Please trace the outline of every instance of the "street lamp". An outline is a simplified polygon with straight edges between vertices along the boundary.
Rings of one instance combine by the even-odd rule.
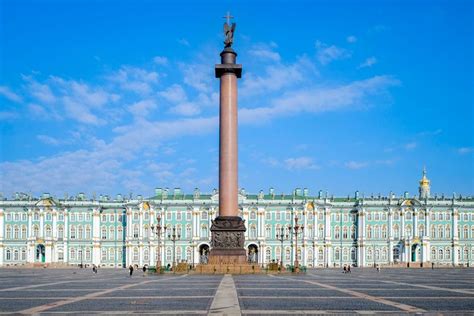
[[[152,232],[156,233],[157,239],[157,259],[156,266],[157,272],[160,272],[161,268],[161,241],[162,231],[166,231],[166,227],[161,226],[161,218],[159,214],[156,219],[157,219],[157,223],[156,226],[152,224],[151,226]]]
[[[288,240],[289,236],[288,232],[287,231],[285,235],[285,229],[282,225],[279,232],[277,228],[276,238],[281,244],[281,256],[280,261],[281,271],[283,268],[283,257],[284,253],[283,244],[284,240]]]
[[[289,229],[293,231],[295,236],[295,245],[296,253],[294,262],[294,266],[295,272],[299,272],[298,252],[298,234],[303,234],[304,228],[304,226],[299,224],[298,223],[298,217],[295,217],[295,224],[292,228],[291,225]]]
[[[172,229],[168,232],[168,239],[170,239],[173,243],[173,271],[175,274],[176,267],[175,262],[175,258],[176,246],[175,246],[177,239],[178,241],[181,237],[180,232],[176,232],[176,225],[173,225]]]

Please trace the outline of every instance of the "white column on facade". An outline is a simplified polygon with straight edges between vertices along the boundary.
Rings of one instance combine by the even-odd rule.
[[[39,233],[39,237],[42,238],[44,237],[44,209],[40,209],[40,222]]]
[[[93,223],[92,225],[93,239],[92,260],[93,264],[99,265],[101,261],[101,253],[100,232],[100,212],[98,208],[95,208],[92,215]]]
[[[4,263],[4,246],[3,242],[4,238],[5,221],[4,216],[4,210],[0,208],[0,265],[1,267]]]
[[[415,237],[421,237],[423,236],[418,236],[418,212],[417,208],[413,208],[413,225],[412,236]]]
[[[453,207],[452,216],[452,222],[453,232],[452,237],[453,235],[452,259],[453,265],[458,265],[459,261],[458,259],[459,243],[458,245],[459,240],[458,227],[459,213],[458,209],[454,208]]]
[[[430,210],[427,208],[424,213],[425,215],[425,236],[428,237],[432,237],[430,236],[431,232],[431,227],[430,229],[431,223],[431,217]]]
[[[198,239],[199,237],[199,207],[195,206],[194,206],[192,210],[192,235],[193,239]]]
[[[264,238],[265,236],[265,208],[263,207],[258,207],[257,211],[258,225],[258,237],[260,238]]]
[[[69,236],[69,216],[68,209],[65,208],[64,211],[64,230],[63,234],[64,234],[63,238],[64,248],[63,252],[64,258],[64,262],[68,263],[69,261],[69,247],[68,249],[69,242],[68,244]]]
[[[53,209],[52,216],[52,222],[53,220],[52,227],[52,234],[53,240],[56,240],[57,238],[57,219],[58,213],[57,209]]]
[[[27,232],[28,238],[31,238],[33,235],[32,222],[32,218],[33,214],[31,208],[29,208],[28,211],[28,228]]]
[[[325,240],[326,242],[330,242],[331,238],[331,213],[330,209],[326,207],[325,210],[325,217],[324,221],[325,233]]]
[[[388,240],[388,252],[389,263],[392,264],[393,262],[393,209],[390,207],[388,210]]]
[[[401,225],[400,229],[401,229],[400,235],[402,240],[405,239],[405,210],[406,209],[402,208],[400,213]]]
[[[357,227],[357,241],[358,245],[357,252],[357,266],[361,267],[365,266],[365,249],[366,227],[366,213],[364,208],[362,208],[358,210],[357,219],[358,222]]]

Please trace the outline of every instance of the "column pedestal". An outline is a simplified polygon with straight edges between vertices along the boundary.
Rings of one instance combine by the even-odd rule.
[[[245,237],[244,235],[246,230],[244,221],[238,216],[218,216],[212,223],[211,229],[212,234],[211,243],[211,248],[209,256],[209,264],[243,264],[247,262],[246,253],[244,246]]]

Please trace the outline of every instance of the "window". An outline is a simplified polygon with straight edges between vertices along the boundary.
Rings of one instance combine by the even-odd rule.
[[[64,237],[64,230],[63,226],[59,226],[58,229],[58,239],[61,241]]]
[[[106,214],[102,214],[101,218],[101,222],[103,223],[107,222],[107,215]]]
[[[143,255],[143,259],[145,262],[145,263],[149,262],[149,252],[148,248],[145,248],[144,251]]]
[[[288,262],[291,260],[291,255],[290,248],[286,248],[285,253],[285,261]]]
[[[119,226],[117,229],[117,239],[122,239],[123,237],[123,230],[122,226]]]
[[[468,239],[469,237],[469,229],[467,225],[466,224],[463,228],[463,237],[464,239]]]
[[[319,225],[318,230],[318,237],[322,239],[324,236],[324,227],[323,225]]]
[[[19,253],[18,249],[15,249],[13,253],[13,259],[14,261],[18,261],[19,259]]]
[[[334,230],[334,237],[335,239],[339,239],[340,237],[340,230],[339,226],[336,226]]]
[[[412,227],[411,225],[407,225],[405,229],[405,232],[407,237],[411,237],[412,233]]]
[[[187,238],[191,238],[192,236],[192,234],[191,225],[187,225],[186,228],[186,232],[185,237]]]
[[[430,217],[432,221],[433,219],[433,221],[436,220],[436,214],[435,213],[431,213]]]
[[[91,228],[88,224],[85,229],[86,236],[84,237],[89,240],[91,239]]]
[[[451,259],[451,250],[448,248],[446,248],[445,253],[445,257],[447,260]]]
[[[87,249],[86,247],[85,253],[85,257],[86,261],[90,261],[91,259],[91,251],[89,247]]]
[[[87,222],[91,221],[91,214],[90,213],[86,213],[86,217],[85,218]]]
[[[388,213],[384,212],[382,214],[382,220],[385,221],[387,220],[387,214]]]
[[[114,223],[115,221],[115,214],[111,214],[110,217],[110,222]],[[148,217],[148,213],[144,213],[146,214],[145,219],[148,220],[147,215]]]
[[[367,252],[367,260],[371,261],[372,259],[373,261],[373,253],[372,249],[368,249]]]
[[[27,214],[26,213],[22,213],[22,217],[21,215],[22,219],[22,221],[26,221],[27,219]]]
[[[446,213],[446,219],[447,221],[451,220],[451,215],[448,211],[448,213]]]
[[[39,237],[39,227],[38,225],[34,225],[33,230],[33,237]]]
[[[374,219],[375,221],[379,221],[380,220],[380,216],[379,212],[376,212],[374,215]]]
[[[208,236],[208,230],[206,225],[202,225],[201,228],[201,238],[207,238]]]
[[[412,220],[412,215],[411,211],[408,211],[405,216],[406,220]]]
[[[46,230],[46,237],[50,237],[52,236],[52,232],[51,227],[50,225],[46,225],[45,232]]]
[[[84,218],[83,215],[83,213],[79,213],[78,216],[78,221],[82,222]]]
[[[336,248],[334,254],[334,259],[335,261],[339,261],[340,259],[340,249],[338,248]]]
[[[138,238],[139,236],[139,226],[136,224],[135,223],[133,230],[133,236],[134,238]]]
[[[101,251],[101,261],[106,261],[107,259],[107,249],[105,248],[104,247]]]
[[[39,221],[39,214],[40,213],[36,212],[35,211],[33,220],[38,221]]]
[[[58,221],[64,221],[64,213],[63,212],[59,212],[58,219]]]
[[[423,237],[424,235],[424,225],[420,224],[422,225],[418,225],[418,235],[419,237]]]
[[[15,225],[14,228],[14,239],[19,239],[19,230],[18,226]]]
[[[187,211],[186,214],[186,221],[191,221],[192,219],[192,213],[189,211]]]
[[[109,228],[109,239],[114,240],[115,238],[115,227],[111,226]]]
[[[400,236],[399,227],[396,223],[396,225],[394,225],[393,229],[394,237],[395,239],[399,239]]]
[[[70,229],[70,239],[76,239],[76,230],[75,226],[71,226]]]
[[[291,211],[287,210],[286,213],[286,221],[290,221],[291,219]]]
[[[436,250],[433,246],[431,249],[431,261],[436,260]]]
[[[9,261],[11,260],[11,251],[12,250],[8,249],[6,251],[6,260]]]
[[[186,258],[187,262],[192,262],[192,251],[191,247],[187,247],[186,250]]]
[[[438,254],[438,258],[439,260],[443,260],[444,258],[444,254],[443,249],[439,249]]]
[[[281,221],[281,215],[280,211],[276,211],[276,221]]]
[[[344,214],[343,217],[343,221],[346,222],[348,221],[348,214]]]
[[[355,239],[356,237],[356,230],[354,225],[352,225],[350,231],[351,229],[351,239]]]
[[[451,229],[450,225],[446,225],[445,232],[447,233],[445,234],[446,238],[451,238]]]
[[[75,222],[76,220],[76,214],[75,213],[71,213],[70,218],[72,222]]]
[[[368,212],[367,216],[367,220],[370,221],[372,220],[372,213],[370,212]]]
[[[430,237],[432,238],[436,238],[436,230],[434,225],[431,225],[430,230]]]
[[[207,220],[208,219],[208,215],[207,211],[203,211],[201,214],[201,219],[203,220]]]
[[[271,226],[267,225],[265,228],[265,237],[267,238],[271,238]]]
[[[443,219],[443,213],[439,212],[438,215],[438,220],[442,221]]]
[[[387,234],[387,226],[383,225],[382,228],[382,238],[385,239],[388,237]]]
[[[314,233],[313,226],[311,225],[309,225],[307,230],[308,238],[312,238],[310,239],[314,238]]]
[[[171,262],[172,260],[172,252],[170,247],[167,247],[166,250],[166,261]]]
[[[443,237],[444,239],[444,231],[443,226],[439,225],[438,228],[438,238],[442,239]]]
[[[356,261],[356,257],[357,255],[356,250],[355,248],[351,248],[351,261]]]
[[[399,212],[395,212],[394,215],[394,220],[398,221],[399,219],[400,221],[400,213]]]
[[[250,214],[250,219],[252,220],[256,220],[256,212],[255,211],[251,211]]]
[[[171,221],[171,212],[169,211],[167,212],[166,213],[166,219],[167,221]],[[207,220],[207,217],[206,218]]]
[[[115,250],[114,248],[110,248],[109,251],[109,261],[114,261],[115,259]]]
[[[251,238],[255,239],[257,236],[257,230],[255,225],[251,225],[250,230],[250,238]]]
[[[71,248],[70,251],[70,259],[72,260],[76,260],[76,253],[75,248]]]
[[[105,240],[106,238],[107,240],[107,228],[104,226],[102,226],[101,231],[101,239]]]
[[[6,221],[10,222],[12,220],[12,216],[11,213],[7,213],[6,216]]]
[[[324,253],[323,248],[319,248],[318,253],[318,259],[319,261],[323,261],[324,259]]]
[[[374,238],[373,237],[372,227],[369,224],[366,228],[367,236],[368,239]]]
[[[182,219],[182,215],[181,211],[177,211],[176,214],[176,219],[177,221],[181,221]]]
[[[79,239],[83,239],[84,237],[84,233],[83,226],[81,225],[78,226],[77,237]]]
[[[265,256],[266,262],[270,262],[271,260],[271,248],[269,247],[267,247],[265,252]]]
[[[16,213],[14,215],[14,221],[19,221],[19,215],[20,214]]]
[[[21,238],[24,239],[28,238],[27,233],[27,227],[24,225],[22,225],[21,230]]]
[[[265,214],[265,219],[267,220],[271,220],[272,216],[272,213],[271,215],[270,211],[267,210]]]
[[[318,220],[321,221],[323,220],[324,215],[322,211],[318,213]]]
[[[26,250],[27,249],[23,248],[21,250],[21,259],[22,261],[26,261]]]
[[[343,248],[343,261],[348,261],[348,248]]]

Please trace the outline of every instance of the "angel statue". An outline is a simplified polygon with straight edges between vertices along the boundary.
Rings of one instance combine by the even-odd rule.
[[[234,18],[229,15],[229,12],[225,18],[228,20],[224,23],[224,29],[225,41],[224,39],[225,48],[229,47],[233,44],[233,40],[234,32],[236,27],[236,23],[232,23],[232,25],[230,25],[230,18]]]

